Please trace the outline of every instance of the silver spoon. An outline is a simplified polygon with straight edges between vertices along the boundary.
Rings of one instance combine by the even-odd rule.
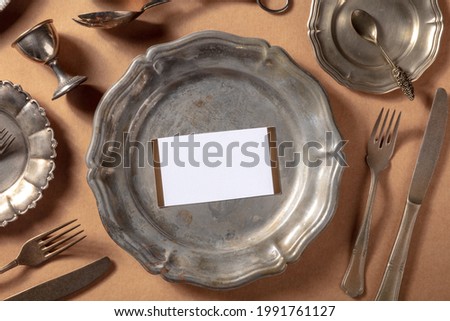
[[[143,6],[139,11],[113,11],[95,12],[78,15],[78,19],[74,18],[73,20],[78,23],[82,25],[87,27],[98,28],[102,28],[107,29],[116,27],[130,22],[134,20],[140,16],[146,10],[151,8],[165,3],[170,2],[170,0],[153,0]]]
[[[364,39],[372,43],[377,46],[380,50],[383,56],[388,63],[392,67],[391,72],[398,85],[402,91],[411,101],[414,100],[414,89],[410,78],[401,68],[397,66],[387,54],[383,48],[380,44],[378,40],[378,32],[376,23],[374,19],[371,15],[366,12],[362,10],[353,10],[351,17],[351,22],[356,32]]]

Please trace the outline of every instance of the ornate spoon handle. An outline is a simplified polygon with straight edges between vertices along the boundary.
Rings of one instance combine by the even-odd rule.
[[[412,83],[409,77],[406,72],[405,72],[399,67],[397,66],[391,71],[398,85],[401,89],[404,94],[412,101],[415,97],[414,90]]]
[[[414,90],[411,79],[410,78],[405,71],[404,71],[393,62],[390,58],[385,51],[382,46],[378,45],[380,49],[382,54],[391,67],[391,71],[392,75],[396,81],[398,86],[402,91],[408,98],[408,99],[412,101],[415,97]]]

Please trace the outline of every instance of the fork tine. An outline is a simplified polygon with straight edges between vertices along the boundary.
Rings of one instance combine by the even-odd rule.
[[[50,252],[58,247],[63,244],[72,239],[80,234],[84,232],[84,230],[82,230],[75,233],[54,243],[48,246],[45,246],[41,249],[46,252]]]
[[[2,152],[9,148],[10,145],[14,142],[15,138],[11,133],[6,139],[0,146],[1,146],[1,150]]]
[[[81,224],[78,224],[66,230],[61,232],[61,233],[48,237],[41,241],[41,245],[45,246],[46,245],[51,243],[72,231],[81,226]]]
[[[15,138],[12,134],[8,134],[10,135],[6,138],[6,142],[10,140],[14,140]]]
[[[6,140],[2,143],[4,144],[8,142],[7,141],[13,137],[13,135],[9,133],[9,131],[4,128],[1,132],[0,130],[0,134],[2,134],[1,138],[0,136],[0,141]]]
[[[369,142],[375,142],[376,139],[376,135],[378,131],[378,129],[382,116],[384,112],[384,108],[382,108],[376,121],[373,128],[370,138]]]
[[[394,128],[392,133],[389,134],[389,143],[393,142],[392,143],[392,145],[395,145],[398,134],[399,125],[402,113],[400,112],[398,115]]]
[[[382,134],[382,138],[383,140],[382,144],[389,144],[390,140],[392,124],[393,124],[395,116],[396,116],[396,110],[394,110],[391,117],[389,121],[388,127],[386,129]]]
[[[63,224],[48,231],[40,234],[33,238],[33,240],[42,240],[49,236],[49,235],[62,228],[63,228],[68,225],[73,223],[74,222],[78,220],[76,219],[75,219]]]
[[[390,110],[388,109],[386,113],[380,130],[377,138],[376,141],[377,142],[379,147],[382,147],[384,140],[385,140],[384,131],[388,118],[389,118]]]
[[[58,249],[50,253],[46,254],[46,258],[49,259],[61,253],[69,248],[73,246],[87,237],[85,235],[73,241]]]
[[[8,148],[12,143],[12,141],[13,143],[16,138],[17,137],[13,137],[12,133],[9,137],[10,141],[8,145]]]

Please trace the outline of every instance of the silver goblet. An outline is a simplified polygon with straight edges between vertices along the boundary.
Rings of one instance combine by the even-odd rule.
[[[12,45],[14,47],[27,57],[33,60],[48,66],[54,71],[58,80],[58,86],[51,99],[54,100],[64,95],[88,79],[84,76],[72,76],[66,73],[58,66],[59,37],[53,24],[53,19],[48,19],[38,24],[25,32],[14,41]]]

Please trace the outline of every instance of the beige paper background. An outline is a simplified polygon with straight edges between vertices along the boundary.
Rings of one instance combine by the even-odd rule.
[[[279,16],[267,14],[251,0],[175,0],[170,4],[150,10],[134,23],[117,30],[106,31],[83,28],[70,19],[80,13],[111,9],[137,9],[146,1],[140,0],[95,1],[91,0],[64,1],[60,0],[13,0],[7,9],[0,14],[0,78],[19,84],[45,107],[58,141],[55,177],[35,208],[15,222],[0,230],[0,264],[6,264],[15,257],[24,241],[37,234],[72,218],[78,218],[89,237],[65,254],[39,268],[18,267],[0,277],[0,298],[4,298],[26,288],[86,264],[106,254],[114,261],[114,270],[99,283],[70,299],[79,300],[350,300],[338,287],[348,262],[354,235],[364,209],[369,183],[368,169],[364,161],[366,141],[381,107],[396,108],[403,112],[398,147],[390,168],[382,174],[375,203],[367,270],[366,293],[361,300],[371,300],[375,296],[399,225],[411,177],[434,92],[438,86],[450,90],[449,34],[445,28],[441,47],[436,61],[415,84],[418,98],[410,103],[397,91],[380,97],[352,91],[336,83],[317,63],[307,35],[307,22],[310,10],[310,1],[295,1],[290,12]],[[287,50],[299,65],[313,74],[322,84],[328,93],[336,122],[344,138],[350,141],[345,149],[349,165],[343,176],[337,211],[331,223],[305,251],[298,262],[292,264],[280,275],[259,280],[241,288],[229,291],[212,291],[188,285],[173,284],[146,272],[139,263],[111,240],[101,224],[94,197],[86,181],[85,155],[90,141],[93,115],[98,102],[105,91],[120,78],[134,57],[145,52],[151,45],[173,40],[190,33],[207,29],[215,29],[245,36],[262,38]],[[449,195],[450,181],[450,134],[448,129],[439,164],[416,224],[400,296],[400,300],[450,300],[450,286],[446,280],[450,275]],[[88,75],[87,84],[59,100],[50,101],[57,82],[50,70],[26,59],[10,46],[16,37],[28,28],[51,17],[61,37],[61,64],[68,72]],[[441,0],[440,5],[446,20],[450,21],[450,2]]]

